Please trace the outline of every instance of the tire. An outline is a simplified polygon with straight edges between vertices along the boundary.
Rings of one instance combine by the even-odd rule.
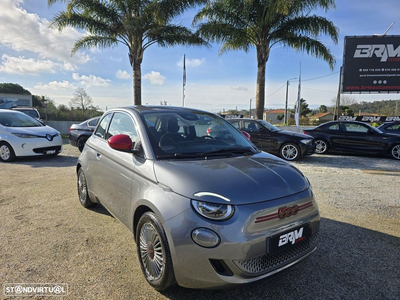
[[[139,220],[136,232],[136,244],[138,257],[142,271],[148,283],[154,288],[159,291],[163,291],[176,284],[174,273],[172,265],[172,261],[169,248],[165,233],[159,220],[153,212],[145,212]]]
[[[396,144],[398,145],[395,145],[391,148],[390,153],[391,157],[397,160],[400,160],[400,144]]]
[[[85,144],[87,140],[87,138],[79,138],[77,142],[77,146],[80,152],[82,152],[84,148]]]
[[[300,149],[299,148],[296,144],[292,143],[287,143],[283,145],[280,150],[280,156],[284,159],[288,161],[294,161],[298,159],[301,155]]]
[[[16,157],[13,149],[8,143],[4,142],[0,142],[0,160],[4,162],[10,162],[14,160],[15,158]]]
[[[316,148],[315,152],[318,154],[323,154],[327,152],[328,150],[328,144],[325,140],[319,139],[317,139],[315,140]]]
[[[96,204],[97,203],[92,202],[89,196],[87,185],[86,178],[82,169],[83,168],[80,168],[77,175],[78,175],[77,184],[78,190],[79,200],[82,206],[86,208],[90,207]]]

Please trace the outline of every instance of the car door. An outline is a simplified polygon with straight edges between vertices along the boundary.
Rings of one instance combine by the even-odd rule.
[[[341,124],[343,133],[343,138],[341,139],[341,143],[340,148],[346,151],[366,153],[370,152],[375,153],[382,151],[385,147],[385,143],[381,135],[377,132],[373,130],[368,126],[364,124],[354,123],[348,123],[344,122]]]
[[[100,124],[92,138],[91,143],[93,144],[96,158],[91,164],[93,177],[93,188],[100,202],[114,215],[123,223],[127,226],[130,224],[129,214],[131,207],[131,190],[138,190],[135,181],[134,174],[140,159],[131,153],[122,152],[112,149],[108,144],[107,140],[111,137],[118,134],[125,134],[129,136],[133,142],[133,146],[139,144],[140,140],[134,120],[127,112],[115,112],[110,119],[108,127],[102,125],[104,119]],[[104,133],[100,134],[103,130],[104,127],[106,128]]]
[[[250,120],[246,120],[242,122],[244,127],[243,129],[251,135],[251,140],[258,148],[271,153],[277,152],[277,148],[276,143],[277,143],[275,134],[263,126],[259,123],[255,121]]]

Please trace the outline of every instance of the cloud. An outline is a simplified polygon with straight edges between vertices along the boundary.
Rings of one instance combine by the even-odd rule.
[[[161,73],[153,71],[151,71],[151,72],[144,75],[143,77],[144,79],[149,80],[152,85],[163,85],[165,81],[165,77],[161,75]]]
[[[37,60],[30,58],[27,59],[23,57],[15,57],[3,54],[1,63],[0,68],[0,72],[11,74],[30,75],[36,75],[40,73],[55,73],[60,66],[52,61],[50,60]]]
[[[69,81],[65,81],[65,80],[61,82],[54,81],[47,83],[49,84],[44,84],[40,83],[34,86],[35,89],[40,90],[50,90],[54,91],[65,90],[70,90],[75,89],[75,86],[71,83]]]
[[[187,67],[198,67],[204,63],[205,62],[205,58],[199,59],[190,59],[186,58],[185,61],[186,68]],[[177,66],[182,67],[183,67],[183,57],[178,63],[177,61]]]
[[[37,14],[29,13],[22,7],[24,1],[6,0],[2,0],[0,14],[0,44],[18,52],[27,51],[37,53],[41,59],[52,59],[60,62],[83,63],[89,61],[89,56],[80,51],[71,57],[71,50],[76,40],[84,35],[77,30],[70,27],[65,28],[61,33],[57,28],[49,28],[50,22],[44,18],[40,18]]]
[[[232,91],[233,90],[240,91],[248,91],[248,88],[244,86],[238,85],[233,85],[235,86],[231,86]]]
[[[103,79],[103,78],[92,75],[87,76],[85,75],[80,76],[78,73],[74,73],[73,72],[72,77],[75,81],[77,81],[82,85],[86,87],[93,87],[91,86],[98,87],[106,87],[110,85],[111,80],[107,79]]]
[[[116,74],[116,77],[120,79],[130,79],[131,77],[129,73],[125,71],[119,70],[118,70]]]

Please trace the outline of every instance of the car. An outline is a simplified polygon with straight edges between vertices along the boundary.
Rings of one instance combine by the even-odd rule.
[[[13,107],[12,110],[19,111],[28,115],[40,121],[42,120],[39,111],[37,109],[30,107]]]
[[[244,118],[229,118],[227,120],[240,130],[241,130],[250,134],[250,140],[260,149],[269,153],[280,156],[282,158],[288,161],[294,161],[307,155],[312,155],[315,151],[315,145],[312,137],[308,135],[282,130],[263,120]]]
[[[396,121],[394,122],[388,122],[381,125],[377,128],[381,131],[387,133],[397,134],[400,135],[400,121]]]
[[[160,291],[177,284],[186,288],[209,289],[231,287],[259,280],[283,270],[304,259],[316,250],[320,221],[318,206],[307,178],[296,168],[280,158],[259,150],[237,129],[221,117],[204,111],[189,108],[166,106],[131,106],[111,109],[102,116],[93,134],[87,141],[77,163],[77,183],[79,200],[82,206],[87,207],[100,203],[134,235],[139,263],[149,285]],[[213,137],[204,134],[209,126],[217,126],[230,133],[230,136]]]
[[[92,135],[100,117],[95,117],[84,121],[78,124],[74,124],[70,127],[69,132],[69,143],[73,146],[78,147],[78,148],[81,153],[83,149],[88,138]]]
[[[368,154],[388,156],[388,155],[397,160],[400,160],[400,136],[393,134],[385,133],[363,122],[351,121],[332,121],[320,125],[315,128],[304,130],[304,133],[314,137],[316,145],[316,153],[321,154],[327,153],[328,151],[358,154]]]
[[[21,112],[12,110],[0,109],[0,160],[4,162],[11,162],[17,157],[27,156],[56,155],[62,151],[62,137],[58,131]]]

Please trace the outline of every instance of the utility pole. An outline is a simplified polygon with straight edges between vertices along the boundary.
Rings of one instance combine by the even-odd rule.
[[[288,115],[287,117],[288,111],[288,89],[290,82],[290,80],[293,80],[298,78],[290,78],[292,79],[288,79],[286,83],[286,97],[285,106],[284,123],[286,125],[288,125]]]
[[[249,118],[251,118],[251,106],[252,98],[250,98],[250,103],[249,114]]]

